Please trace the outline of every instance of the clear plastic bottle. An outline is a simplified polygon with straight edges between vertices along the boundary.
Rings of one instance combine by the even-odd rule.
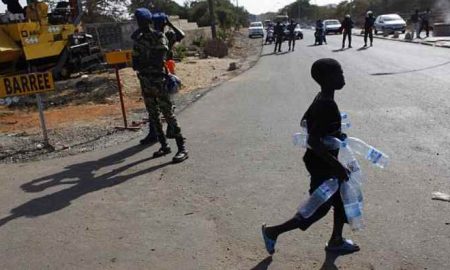
[[[308,200],[307,200],[301,204],[298,209],[298,213],[304,218],[308,218],[313,215],[314,212],[334,194],[335,194],[339,187],[338,179],[333,178],[328,180],[327,180],[312,193]]]
[[[308,148],[307,139],[308,141],[308,135],[303,133],[294,133],[292,137],[294,145],[299,146],[302,148]]]
[[[373,147],[361,140],[357,138],[352,137],[348,137],[347,142],[351,149],[356,153],[362,156],[373,164],[381,168],[385,168],[388,165],[389,161],[389,157],[385,154],[379,150]]]
[[[350,120],[350,119],[347,113],[343,112],[341,112],[341,130],[347,130],[352,127]],[[305,119],[301,121],[300,125],[302,129],[305,133],[309,133],[307,131],[307,122]]]
[[[353,230],[359,230],[363,229],[364,225],[363,220],[363,201],[361,189],[361,186],[352,174],[347,182],[343,182],[340,187],[340,194],[343,202],[346,215],[349,224]]]

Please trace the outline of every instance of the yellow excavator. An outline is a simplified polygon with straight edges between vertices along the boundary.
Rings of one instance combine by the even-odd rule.
[[[51,70],[55,79],[67,78],[72,73],[92,69],[103,62],[103,56],[98,47],[93,45],[92,36],[79,31],[82,12],[81,0],[71,0],[58,2],[50,14],[47,3],[35,0],[28,0],[28,5],[22,8],[18,0],[0,0],[8,6],[5,14],[0,14],[0,76],[10,76],[30,72],[30,66],[33,72],[46,71]]]

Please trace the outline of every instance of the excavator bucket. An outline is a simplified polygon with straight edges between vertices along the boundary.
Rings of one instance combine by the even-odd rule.
[[[22,52],[21,48],[0,28],[0,63],[5,63],[10,62],[16,60],[21,56]]]

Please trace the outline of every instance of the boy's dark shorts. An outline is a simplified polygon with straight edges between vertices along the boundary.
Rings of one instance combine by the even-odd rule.
[[[300,229],[304,231],[308,229],[311,225],[325,216],[333,206],[334,212],[334,220],[340,221],[346,223],[348,223],[345,213],[344,206],[340,194],[339,189],[330,199],[317,209],[313,215],[308,218],[304,218],[298,213],[296,213],[295,218],[301,221]],[[311,176],[311,180],[309,193],[311,194],[325,181],[331,178],[336,178],[332,176]]]

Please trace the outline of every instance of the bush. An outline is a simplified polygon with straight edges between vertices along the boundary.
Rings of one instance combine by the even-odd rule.
[[[206,42],[206,41],[202,34],[201,36],[197,37],[193,40],[192,44],[198,47],[202,48],[204,47]]]
[[[230,34],[225,30],[221,28],[219,28],[217,32],[217,38],[222,41],[226,41],[229,38]]]
[[[174,58],[182,60],[183,59],[186,57],[187,48],[182,44],[177,44],[174,48]]]

